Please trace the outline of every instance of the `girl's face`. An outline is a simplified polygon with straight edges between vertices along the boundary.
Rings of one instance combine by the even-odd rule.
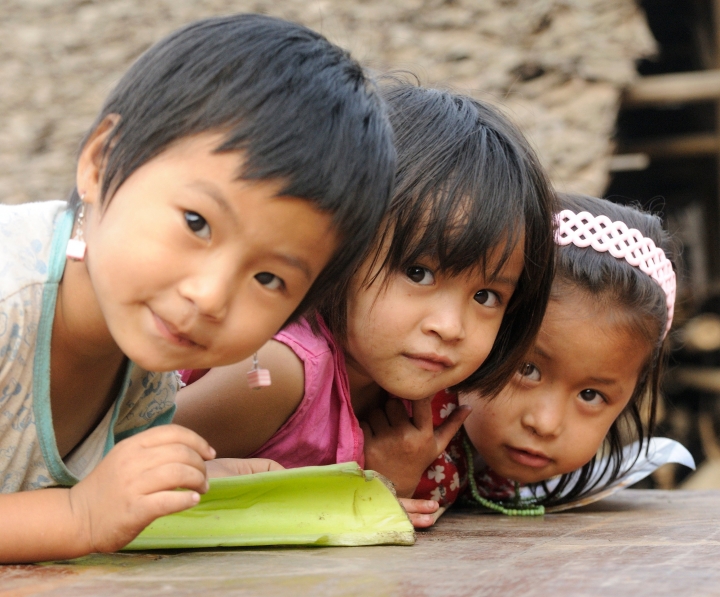
[[[249,356],[272,336],[295,309],[333,253],[337,243],[329,215],[316,210],[309,201],[277,195],[282,185],[276,181],[247,181],[236,178],[243,156],[237,152],[213,153],[222,141],[221,134],[207,133],[181,139],[135,171],[117,191],[108,205],[98,204],[102,172],[99,151],[108,129],[101,128],[83,150],[79,163],[77,184],[89,207],[85,235],[88,248],[85,263],[92,291],[110,335],[124,354],[148,370],[163,371],[181,368],[202,368],[233,363]]]
[[[646,342],[633,336],[630,332],[584,294],[572,293],[549,303],[536,343],[527,360],[510,383],[496,398],[490,400],[473,393],[460,396],[460,403],[471,405],[473,410],[464,424],[469,438],[487,465],[500,475],[522,483],[536,482],[576,470],[588,462],[598,451],[611,425],[628,404],[649,351]]]
[[[390,272],[384,281],[381,276],[369,287],[362,285],[371,263],[368,259],[351,282],[348,304],[348,329],[346,347],[346,359],[351,376],[373,382],[391,394],[409,400],[422,399],[464,380],[482,364],[492,348],[508,303],[524,267],[522,238],[494,280],[486,279],[482,272],[472,271],[454,277],[434,271],[433,263],[421,262],[401,272]],[[501,246],[488,259],[488,271],[492,271],[502,250]]]

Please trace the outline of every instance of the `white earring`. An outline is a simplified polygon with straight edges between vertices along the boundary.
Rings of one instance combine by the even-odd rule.
[[[271,376],[269,370],[259,368],[258,363],[258,356],[256,352],[253,356],[253,367],[247,374],[247,378],[248,384],[251,389],[258,389],[272,385],[271,384]]]
[[[66,250],[66,254],[67,258],[77,261],[84,261],[87,246],[84,240],[83,233],[85,214],[85,206],[84,199],[85,195],[84,193],[80,196],[81,204],[77,216],[75,227],[75,232],[73,236],[68,242]]]

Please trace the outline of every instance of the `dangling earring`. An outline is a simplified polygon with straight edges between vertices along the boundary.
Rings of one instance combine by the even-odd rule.
[[[83,233],[85,213],[85,204],[84,200],[85,194],[80,195],[81,205],[78,212],[75,230],[75,234],[73,236],[68,242],[66,250],[66,257],[75,261],[84,261],[86,249],[86,244],[84,240]]]
[[[271,376],[269,370],[259,368],[258,363],[258,356],[256,352],[253,356],[253,367],[247,374],[247,378],[248,384],[251,389],[258,389],[272,385],[271,384]]]

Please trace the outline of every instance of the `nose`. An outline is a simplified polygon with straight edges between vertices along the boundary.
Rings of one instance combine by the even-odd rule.
[[[178,288],[180,295],[193,306],[199,315],[214,320],[223,320],[227,314],[233,291],[233,278],[229,270],[217,264],[213,267],[202,267],[196,272],[183,279]]]
[[[529,400],[521,418],[522,426],[529,430],[535,435],[542,437],[557,437],[561,432],[563,428],[565,416],[565,401],[560,391],[549,391],[540,396],[534,396]]]
[[[464,319],[465,313],[463,306],[459,300],[455,300],[451,297],[444,295],[437,300],[422,320],[421,327],[424,333],[438,336],[442,341],[451,343],[459,341],[465,338],[465,323]]]

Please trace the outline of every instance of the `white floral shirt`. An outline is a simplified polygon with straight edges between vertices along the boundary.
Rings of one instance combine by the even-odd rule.
[[[64,460],[59,455],[55,439],[50,406],[50,340],[58,286],[65,266],[65,249],[72,229],[73,217],[65,202],[54,201],[13,206],[0,205],[0,494],[58,485],[70,486],[86,475],[118,441],[153,426],[170,422],[175,411],[174,398],[179,385],[176,373],[148,373],[130,362],[118,398],[96,430]]]

